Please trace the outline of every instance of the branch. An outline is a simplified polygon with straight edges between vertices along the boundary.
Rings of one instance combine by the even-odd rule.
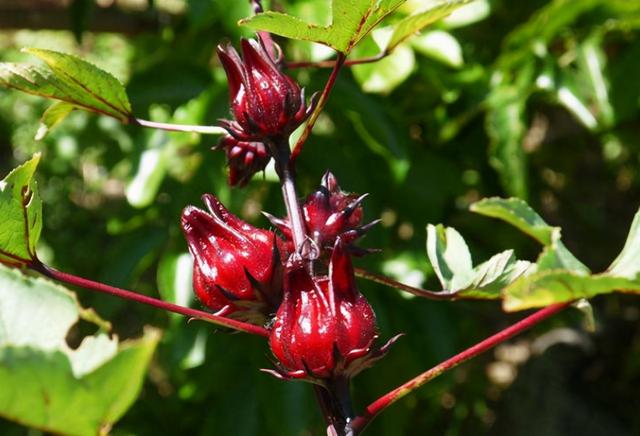
[[[226,134],[226,130],[221,127],[217,126],[184,125],[158,122],[135,118],[130,119],[131,124],[145,127],[158,129],[167,131],[182,132],[215,135],[221,135]]]
[[[94,291],[104,293],[151,306],[163,310],[183,315],[188,317],[210,322],[218,325],[247,333],[254,334],[259,336],[268,337],[269,333],[265,328],[224,317],[215,315],[210,313],[170,303],[130,291],[114,287],[67,273],[56,270],[36,260],[31,264],[28,267],[51,279]]]
[[[352,422],[352,428],[356,434],[362,431],[378,414],[397,401],[443,373],[511,338],[570,306],[572,302],[551,305],[538,311],[505,329],[441,363],[412,379],[395,389],[382,396],[368,406],[363,414],[355,418]]]
[[[356,276],[373,282],[406,292],[416,296],[434,300],[455,300],[458,294],[457,292],[443,291],[438,292],[414,287],[401,283],[386,276],[370,272],[360,268],[354,268]]]
[[[315,62],[311,61],[287,62],[283,65],[288,69],[309,68],[334,68],[339,60],[328,60],[326,61],[321,61]],[[384,51],[374,56],[350,60],[345,60],[344,66],[349,66],[372,63],[378,62],[388,56],[391,52]]]
[[[304,144],[308,138],[315,124],[327,101],[332,88],[335,84],[338,75],[347,57],[342,53],[338,53],[338,56],[333,67],[331,74],[326,84],[318,102],[306,125],[302,134],[296,143],[291,155],[290,164],[290,168],[294,170],[296,160],[301,151]]]

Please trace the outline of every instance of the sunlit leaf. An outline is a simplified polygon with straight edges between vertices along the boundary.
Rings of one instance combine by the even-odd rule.
[[[110,74],[88,62],[71,55],[48,50],[31,48],[23,50],[43,60],[49,68],[37,65],[9,63],[0,63],[0,85],[33,94],[62,101],[86,110],[110,116],[126,123],[132,118],[131,106],[123,86],[119,81]]]
[[[159,332],[148,329],[142,339],[119,344],[117,339],[102,332],[92,336],[85,337],[77,349],[70,349],[66,340],[70,328],[80,320],[92,321],[92,317],[85,317],[86,311],[79,306],[74,294],[61,287],[45,280],[26,277],[0,265],[0,336],[0,416],[52,433],[83,435],[94,435],[105,432],[125,413],[138,395],[152,354],[159,340]]]
[[[546,270],[530,275],[521,277],[513,283],[505,288],[504,293],[503,308],[508,311],[514,311],[547,306],[552,304],[576,300],[582,298],[589,298],[602,294],[618,291],[632,293],[640,293],[640,280],[634,280],[621,277],[613,277],[607,273],[591,275],[584,275],[566,270]]]
[[[66,118],[75,108],[75,106],[65,102],[59,101],[52,104],[43,114],[40,121],[40,126],[35,137],[36,140],[42,140],[52,129]]]
[[[255,30],[267,31],[282,36],[293,39],[312,41],[326,45],[344,53],[349,53],[358,42],[365,36],[386,16],[407,0],[332,0],[332,15],[331,24],[325,26],[306,22],[298,18],[282,13],[269,11],[241,20],[240,24],[245,25]]]
[[[483,299],[499,299],[503,288],[517,278],[532,271],[536,267],[529,262],[516,260],[512,249],[495,255],[488,260],[475,267],[472,264],[471,255],[465,242],[461,235],[454,228],[446,228],[441,225],[427,225],[427,253],[431,264],[444,290],[455,294],[460,298]]]
[[[42,228],[42,202],[33,176],[40,160],[40,154],[36,154],[33,158],[10,172],[0,183],[0,228],[0,262],[15,265],[29,264],[35,257],[35,250]]]
[[[391,51],[401,43],[422,30],[431,24],[445,17],[460,7],[471,2],[473,0],[447,0],[442,2],[428,5],[425,9],[407,17],[395,25],[394,32],[386,49]]]

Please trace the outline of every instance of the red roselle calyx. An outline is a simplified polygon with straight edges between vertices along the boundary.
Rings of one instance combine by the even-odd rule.
[[[217,49],[218,55],[227,75],[229,86],[231,107],[236,121],[222,120],[222,125],[235,138],[242,141],[265,141],[285,138],[303,122],[311,113],[311,109],[306,106],[304,92],[295,81],[283,74],[278,65],[278,60],[272,59],[260,40],[251,40],[243,39],[241,43],[243,58],[230,44],[220,45]]]
[[[277,371],[268,371],[280,378],[302,378],[317,383],[323,383],[326,379],[349,378],[368,366],[386,352],[389,344],[378,350],[373,350],[373,344],[377,337],[377,330],[374,312],[364,296],[357,290],[351,260],[342,241],[338,237],[331,257],[328,276],[312,276],[303,265],[288,265],[284,280],[284,297],[276,316],[269,340],[270,347],[277,361]]]
[[[224,149],[229,167],[228,180],[229,185],[234,186],[242,186],[246,185],[253,175],[259,171],[263,171],[271,158],[271,153],[266,145],[261,142],[254,142],[240,141],[230,135],[226,135],[221,140],[218,146],[214,147]]]
[[[342,191],[334,175],[327,171],[323,176],[320,187],[316,191],[309,195],[302,206],[303,216],[307,232],[319,251],[331,251],[338,237],[348,246],[351,254],[362,255],[371,251],[350,245],[357,239],[362,236],[370,229],[380,221],[374,221],[365,225],[361,225],[363,216],[362,202],[367,195],[358,195]],[[281,231],[291,246],[291,230],[288,220],[277,218],[269,214],[265,214],[270,221]]]
[[[194,260],[193,283],[196,295],[204,305],[224,316],[231,316],[258,324],[263,323],[267,315],[274,312],[281,298],[281,267],[277,236],[272,232],[255,228],[232,214],[223,206],[215,196],[207,194],[202,197],[210,213],[191,206],[186,207],[182,213],[181,224]]]

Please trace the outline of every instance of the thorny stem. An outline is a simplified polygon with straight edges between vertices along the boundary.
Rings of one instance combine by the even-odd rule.
[[[573,302],[567,302],[546,307],[538,311],[516,323],[443,362],[412,379],[395,389],[385,394],[365,408],[365,412],[353,420],[351,427],[356,434],[360,433],[372,419],[388,407],[411,392],[445,372],[511,338],[570,306]]]
[[[157,122],[136,118],[132,118],[130,121],[131,124],[168,131],[180,132],[195,133],[213,135],[222,135],[226,133],[226,130],[221,127],[217,126],[184,125],[168,123]]]
[[[259,336],[268,337],[269,333],[265,328],[205,312],[199,310],[181,306],[143,295],[87,279],[57,270],[44,264],[35,259],[28,267],[51,279],[90,290],[108,294],[147,305],[170,312],[177,313],[192,318],[210,322],[225,327]]]
[[[302,134],[294,146],[291,156],[290,165],[291,169],[294,169],[296,160],[300,153],[314,126],[328,99],[330,93],[335,83],[339,73],[346,59],[345,53],[338,53],[338,55],[329,78],[323,90],[319,100],[316,106],[308,120]]]
[[[380,274],[373,273],[360,268],[355,268],[354,271],[356,276],[367,280],[393,288],[409,293],[416,296],[434,300],[454,300],[458,298],[456,292],[446,291],[441,291],[439,292],[422,289],[407,285]]]
[[[339,60],[328,60],[322,61],[315,62],[311,61],[288,62],[283,65],[288,69],[311,68],[334,68],[338,61]],[[374,56],[350,60],[345,60],[344,65],[346,67],[356,65],[372,63],[382,60],[391,53],[384,51]]]

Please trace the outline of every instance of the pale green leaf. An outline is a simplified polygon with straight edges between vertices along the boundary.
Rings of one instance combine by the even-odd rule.
[[[425,9],[407,17],[395,25],[395,29],[387,47],[388,52],[392,50],[404,41],[422,30],[431,24],[445,17],[459,7],[471,2],[473,0],[447,0],[442,2],[428,5]]]
[[[40,125],[36,134],[35,139],[39,141],[43,139],[53,128],[61,122],[75,109],[74,105],[61,101],[59,101],[52,104],[43,114],[40,121]]]
[[[81,319],[90,320],[96,315],[86,318],[87,311],[79,306],[74,294],[59,286],[45,280],[26,277],[17,271],[0,266],[0,387],[0,416],[45,431],[58,434],[91,435],[106,432],[127,410],[138,395],[148,364],[159,339],[159,332],[148,329],[142,339],[119,344],[117,338],[102,333],[86,337],[77,349],[71,349],[66,342],[69,329]]]
[[[277,12],[269,11],[241,20],[240,24],[245,25],[257,31],[266,31],[292,39],[312,41],[326,45],[344,53],[349,53],[358,42],[365,36],[386,16],[407,0],[332,0],[332,15],[331,24],[325,26],[306,22],[296,17]]]
[[[450,33],[443,31],[438,30],[427,32],[415,38],[411,42],[411,46],[418,52],[433,59],[437,60],[451,67],[458,68],[463,66],[464,62],[462,54],[462,49],[457,40]]]
[[[633,221],[624,246],[621,252],[608,268],[607,272],[609,275],[622,277],[630,279],[637,279],[640,273],[640,210],[637,211]]]
[[[37,185],[33,177],[40,159],[40,154],[36,154],[32,159],[26,162],[9,173],[6,178],[0,181],[0,220],[2,224],[0,228],[0,262],[11,264],[23,264],[31,262],[35,257],[35,248],[42,229],[42,202],[38,192]]]
[[[379,61],[372,63],[352,66],[352,70],[355,78],[365,92],[387,94],[405,81],[411,74],[415,65],[415,58],[414,53],[409,47],[401,46],[389,55]],[[361,43],[354,51],[354,56],[359,57],[365,57],[378,54],[385,45],[391,35],[388,29],[377,29],[372,32],[371,36],[364,39]]]
[[[28,64],[0,63],[0,85],[33,94],[62,101],[83,109],[113,117],[125,123],[129,122],[132,116],[131,106],[122,84],[110,74],[87,62],[71,55],[48,50],[30,48],[25,51],[36,56],[45,62],[49,68]]]
[[[482,299],[500,299],[502,288],[521,276],[532,272],[536,267],[529,262],[516,260],[512,249],[495,255],[488,260],[473,268],[470,252],[462,236],[454,228],[446,228],[441,225],[427,225],[427,253],[431,264],[444,290],[454,294],[459,298]]]

